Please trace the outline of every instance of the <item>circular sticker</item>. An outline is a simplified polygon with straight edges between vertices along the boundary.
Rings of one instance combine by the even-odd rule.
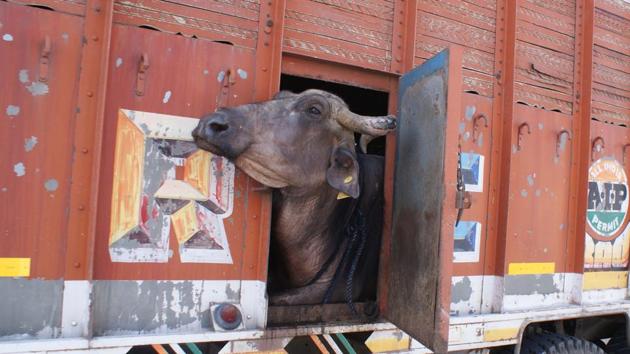
[[[628,192],[627,177],[623,165],[614,159],[606,158],[601,158],[592,164],[589,171],[587,210],[587,222],[593,232],[589,233],[593,238],[603,241],[609,241],[619,236],[620,232],[625,221],[628,209]]]

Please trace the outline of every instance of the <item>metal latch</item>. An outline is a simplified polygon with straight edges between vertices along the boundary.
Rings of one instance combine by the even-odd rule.
[[[457,227],[461,218],[464,209],[470,209],[472,204],[471,194],[465,190],[465,183],[463,179],[461,163],[461,136],[459,137],[458,148],[457,175],[457,188],[455,206],[458,211],[455,226]]]
[[[148,54],[144,53],[141,56],[138,66],[137,78],[136,83],[136,96],[142,96],[144,95],[146,75],[147,71],[149,67],[149,61]]]
[[[48,82],[49,57],[51,52],[51,41],[50,36],[46,35],[43,43],[41,49],[39,64],[39,82]]]

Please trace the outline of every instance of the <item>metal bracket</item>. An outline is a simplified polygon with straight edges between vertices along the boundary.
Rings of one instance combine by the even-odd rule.
[[[605,144],[604,140],[601,136],[597,136],[593,141],[592,144],[591,157],[591,161],[594,161],[595,159],[595,154],[598,150],[597,149],[598,146],[601,146],[601,150],[605,148]],[[598,144],[598,141],[602,143]]]
[[[50,36],[46,35],[43,42],[40,55],[39,66],[39,82],[48,82],[49,61],[49,57],[51,52],[51,46],[52,48]]]
[[[146,75],[147,71],[149,67],[149,61],[148,54],[143,53],[140,60],[138,67],[137,77],[136,84],[136,88],[135,92],[137,96],[142,96],[144,95]]]
[[[522,141],[524,133],[523,131],[525,127],[527,130],[527,135],[531,134],[531,130],[530,126],[527,122],[523,122],[518,126],[517,135],[518,135],[517,140],[517,150],[520,151],[522,146]]]
[[[562,137],[563,135],[567,135],[567,140],[569,140],[569,142],[572,138],[570,131],[563,129],[557,134],[556,151],[556,157],[560,157],[560,153],[562,142]]]
[[[478,122],[481,120],[485,121],[484,122],[484,128],[488,128],[488,120],[487,116],[483,113],[480,113],[473,118],[473,142],[476,142],[478,137],[478,130],[479,130],[478,126]]]

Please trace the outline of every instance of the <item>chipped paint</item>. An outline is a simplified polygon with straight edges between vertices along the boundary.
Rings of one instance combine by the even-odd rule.
[[[7,42],[12,42],[14,39],[12,35],[7,33],[3,35],[2,39]]]
[[[168,103],[171,97],[172,93],[170,90],[169,90],[164,93],[164,95],[162,101],[164,104]]]
[[[2,325],[0,325],[0,338],[17,336],[21,339],[34,338],[55,338],[60,334],[63,285],[63,281],[55,280],[56,281],[31,279],[1,279],[0,284],[0,296],[3,300],[0,304],[0,313],[2,313]]]
[[[6,187],[2,187],[0,190],[2,192],[7,192],[8,190],[8,188]]]
[[[19,80],[25,87],[33,96],[38,96],[45,95],[49,93],[49,89],[48,84],[43,82],[37,81],[30,82],[28,73],[28,69],[20,69],[18,76]]]
[[[483,145],[483,132],[479,132],[479,134],[477,138],[477,145],[480,147],[484,146]]]
[[[25,170],[25,166],[22,162],[18,162],[20,163],[15,164],[13,170],[18,177],[24,176],[26,172]]]
[[[467,106],[465,111],[465,115],[466,119],[470,121],[475,113],[476,111],[476,107],[474,106]]]
[[[45,189],[49,192],[53,192],[57,190],[59,186],[59,184],[57,180],[53,178],[54,179],[48,179],[44,184]]]
[[[64,33],[61,34],[61,38],[65,41],[67,42],[69,39],[69,34],[64,32]]]
[[[554,274],[539,274],[535,275],[530,274],[520,275],[506,276],[504,280],[505,288],[505,295],[523,295],[540,294],[547,295],[557,293],[561,291],[560,286],[554,280]]]
[[[6,113],[9,117],[13,117],[18,115],[20,112],[20,107],[15,105],[8,105],[6,109]]]
[[[527,182],[529,186],[533,186],[534,184],[534,177],[533,175],[529,175],[525,178],[527,178]]]
[[[173,15],[171,15],[172,18],[180,24],[186,24],[186,20],[183,18],[179,16]]]
[[[28,82],[29,82],[29,78],[28,71],[27,69],[21,69],[18,74],[19,81],[24,84]]]
[[[535,196],[538,197],[540,197],[542,192],[540,191],[542,190],[538,189],[535,191]]]
[[[541,121],[541,123],[538,123],[538,126],[539,130],[543,130],[544,129],[544,125]]]
[[[473,291],[471,286],[471,282],[469,277],[465,277],[460,281],[453,284],[452,287],[451,301],[455,303],[463,301],[467,301],[470,300]]]
[[[208,75],[209,73],[210,72],[206,69],[204,69],[203,72],[204,75]]]
[[[247,79],[248,75],[247,71],[244,70],[240,68],[238,70],[237,68],[237,73],[241,79]]]
[[[26,152],[28,152],[32,151],[37,144],[38,143],[38,139],[36,136],[32,136],[26,139],[25,138],[24,148]]]
[[[223,81],[225,77],[225,73],[224,71],[220,71],[217,75],[217,80],[219,83],[223,82]]]
[[[115,62],[116,69],[117,68],[119,68],[123,63],[123,59],[120,57],[118,57]]]
[[[528,195],[528,193],[526,189],[522,189],[520,193],[522,197],[527,197]]]

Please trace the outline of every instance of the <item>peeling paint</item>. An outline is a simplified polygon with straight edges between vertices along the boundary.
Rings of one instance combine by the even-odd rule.
[[[59,186],[59,184],[57,180],[55,179],[48,179],[44,184],[45,189],[49,192],[53,192],[57,190]]]
[[[204,75],[208,75],[209,73],[210,72],[206,69],[204,69],[203,72]]]
[[[247,79],[248,75],[247,71],[244,70],[239,68],[238,70],[237,68],[237,73],[241,79]]]
[[[527,178],[527,182],[529,186],[533,186],[534,184],[534,176],[532,175],[528,175]]]
[[[225,77],[225,73],[224,71],[220,71],[217,75],[217,81],[221,83],[221,81],[222,83]]]
[[[26,86],[27,90],[34,96],[39,96],[48,94],[49,90],[49,88],[47,84],[42,82],[37,81],[33,81],[29,86]]]
[[[24,164],[22,162],[18,162],[20,163],[15,164],[13,169],[15,173],[18,177],[24,176],[25,174],[26,173]]]
[[[6,114],[11,117],[16,116],[20,113],[20,107],[18,106],[12,105],[8,105],[6,109]]]
[[[505,277],[505,295],[522,295],[541,294],[545,295],[557,293],[561,291],[556,284],[554,280],[554,275],[552,274],[532,275],[529,274],[525,275],[514,275]]]
[[[0,190],[0,192],[7,192],[8,190],[8,188],[6,187],[2,187]]]
[[[183,18],[179,16],[171,15],[172,18],[180,24],[186,24],[186,20]]]
[[[539,189],[538,188],[535,192],[536,197],[540,197],[541,195],[541,190]]]
[[[69,34],[64,32],[64,33],[61,34],[61,36],[64,41],[68,41],[69,39]]]
[[[566,224],[562,223],[559,228],[561,229],[559,230],[564,230],[565,229],[565,225]]]
[[[471,297],[473,291],[471,286],[471,282],[469,277],[464,277],[462,280],[452,285],[452,291],[451,298],[453,303],[464,301],[469,301]]]
[[[463,138],[464,136],[464,140],[467,141],[470,139],[470,134],[471,136],[470,132],[465,132]]]
[[[521,194],[522,197],[527,197],[528,195],[528,193],[526,189],[522,189],[520,194]]]
[[[477,138],[477,145],[480,147],[484,146],[483,145],[483,134],[484,133],[480,132]]]
[[[59,336],[61,325],[61,316],[63,292],[63,281],[57,280],[19,279],[0,279],[0,296],[3,300],[0,304],[0,313],[2,313],[2,324],[0,328],[0,338],[19,335],[23,338],[54,338]]]
[[[173,93],[169,90],[165,92],[163,98],[162,102],[165,104],[168,103],[171,97],[172,94]]]
[[[13,36],[10,34],[7,33],[3,35],[2,39],[5,41],[10,42],[14,40]]]
[[[538,126],[539,130],[543,130],[544,126],[545,125],[541,122],[542,123],[538,123]]]
[[[32,137],[25,139],[24,148],[26,152],[28,152],[32,151],[37,144],[38,142],[38,138],[34,136],[30,136]]]
[[[18,76],[19,80],[21,83],[25,83],[29,82],[29,78],[28,71],[27,69],[21,69],[19,72]]]
[[[123,63],[123,59],[120,57],[118,57],[115,62],[115,64],[116,68],[120,67]]]
[[[21,69],[18,75],[19,81],[24,84],[27,90],[34,96],[46,95],[49,91],[49,88],[47,84],[39,81],[32,81],[28,86],[29,80],[28,69]]]
[[[459,125],[459,133],[462,134],[465,132],[466,123],[465,122],[461,122]]]
[[[513,145],[512,148],[512,152],[513,154],[517,153],[518,149],[517,145]]]

